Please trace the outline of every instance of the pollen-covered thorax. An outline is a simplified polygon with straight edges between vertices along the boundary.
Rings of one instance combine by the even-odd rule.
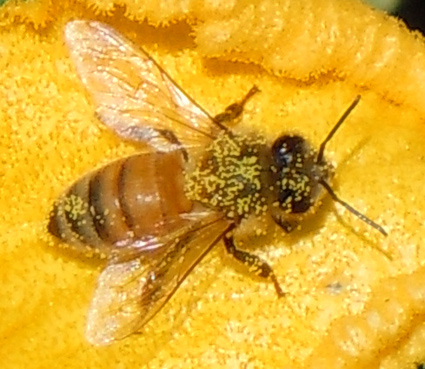
[[[264,169],[263,154],[266,148],[265,141],[260,137],[240,136],[222,133],[208,148],[195,169],[186,175],[186,194],[190,200],[199,202],[206,206],[222,212],[230,219],[237,221],[247,217],[251,214],[259,215],[267,210],[267,198],[263,195]]]

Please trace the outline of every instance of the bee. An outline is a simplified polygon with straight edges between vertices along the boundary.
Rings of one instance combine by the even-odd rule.
[[[222,114],[211,116],[172,79],[150,55],[105,24],[93,21],[76,20],[66,24],[65,38],[80,78],[93,97],[98,118],[123,139],[147,143],[149,150],[113,162],[78,179],[55,203],[49,219],[48,231],[61,240],[81,250],[89,249],[107,255],[107,263],[100,275],[88,315],[86,333],[89,342],[96,345],[105,345],[138,331],[151,320],[173,295],[191,271],[216,243],[223,239],[226,249],[235,259],[248,266],[250,271],[272,282],[279,297],[285,294],[269,264],[257,256],[238,248],[234,238],[235,231],[250,219],[269,217],[286,232],[291,232],[304,217],[312,213],[315,206],[326,192],[336,201],[383,234],[384,229],[340,199],[328,184],[333,174],[333,167],[324,157],[325,146],[360,100],[359,95],[344,113],[317,151],[301,135],[283,134],[271,144],[258,134],[237,134],[229,127],[241,117],[245,104],[260,90],[255,86],[239,101],[227,107]]]

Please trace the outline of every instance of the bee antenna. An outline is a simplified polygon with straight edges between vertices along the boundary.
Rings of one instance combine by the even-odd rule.
[[[318,163],[322,161],[326,144],[330,141],[333,136],[347,117],[356,106],[359,102],[361,97],[362,96],[358,95],[344,113],[332,129],[320,146],[316,161],[316,163]]]
[[[244,97],[240,103],[242,106],[254,95],[259,92],[261,92],[259,88],[255,85],[253,85],[253,86],[248,92],[245,97]]]
[[[349,211],[367,224],[374,228],[378,231],[385,236],[388,236],[387,232],[383,229],[383,227],[373,221],[344,201],[338,197],[330,186],[325,180],[322,179],[318,181],[326,190],[329,194],[333,200],[337,202],[343,206]]]

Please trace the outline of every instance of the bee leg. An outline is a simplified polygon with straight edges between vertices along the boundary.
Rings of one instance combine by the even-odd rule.
[[[168,141],[173,144],[177,146],[178,146],[181,151],[185,161],[189,160],[188,159],[188,153],[184,146],[181,143],[173,132],[169,130],[158,130],[158,131],[161,135],[163,137]]]
[[[250,271],[261,277],[269,279],[273,282],[276,291],[279,298],[285,295],[271,267],[257,256],[241,250],[236,248],[234,240],[233,235],[227,236],[224,237],[224,242],[227,252],[233,256],[237,260],[248,266]]]
[[[290,233],[294,230],[295,230],[299,223],[295,221],[290,221],[286,220],[282,217],[278,215],[273,214],[272,217],[275,223],[283,229],[286,233]]]
[[[257,86],[254,85],[248,92],[242,100],[236,103],[229,105],[224,111],[224,112],[219,114],[214,117],[214,121],[218,123],[226,123],[231,122],[237,118],[242,114],[245,103],[256,93],[260,91]]]

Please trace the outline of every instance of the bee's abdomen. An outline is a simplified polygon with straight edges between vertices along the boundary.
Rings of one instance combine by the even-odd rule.
[[[112,163],[83,177],[71,186],[56,202],[50,216],[48,228],[49,232],[67,243],[79,246],[83,245],[103,253],[108,253],[112,245],[121,241],[130,242],[150,236],[156,236],[167,233],[182,226],[181,214],[191,211],[192,203],[185,197],[183,189],[184,182],[182,157],[179,152],[174,153],[151,153],[136,155]]]

